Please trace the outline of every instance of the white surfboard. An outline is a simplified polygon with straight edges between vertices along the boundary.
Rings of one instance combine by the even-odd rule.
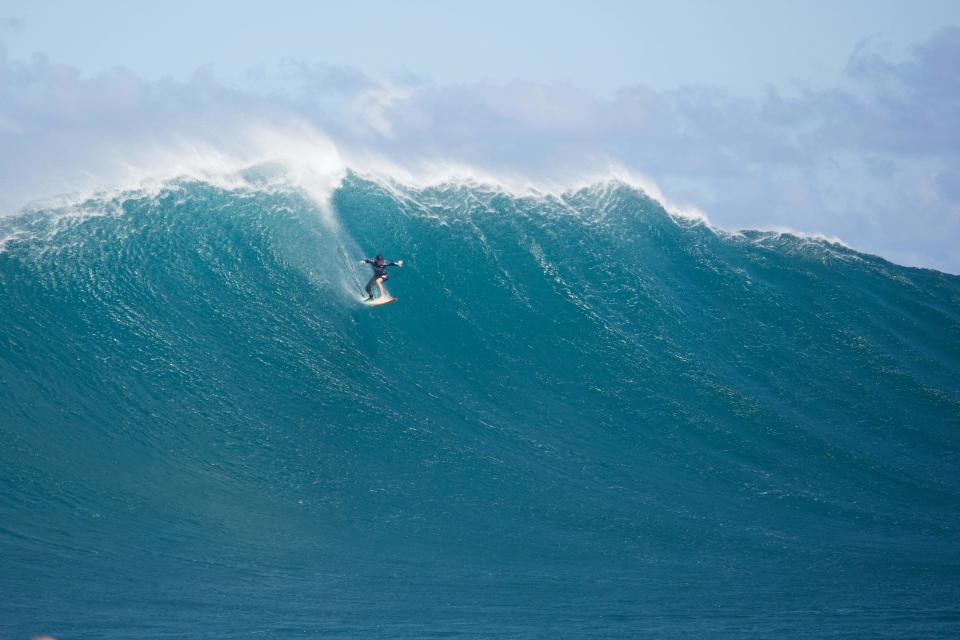
[[[372,300],[367,299],[362,302],[368,306],[379,306],[392,303],[397,301],[397,298],[389,296],[385,296],[383,297],[379,297]]]

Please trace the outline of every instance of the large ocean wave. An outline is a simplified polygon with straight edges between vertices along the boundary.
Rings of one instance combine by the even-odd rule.
[[[729,233],[669,212],[637,188],[613,181],[558,195],[519,195],[469,181],[417,188],[349,173],[325,202],[273,180],[233,187],[186,179],[0,218],[0,631],[12,639],[43,631],[67,638],[194,637],[577,637],[954,637],[960,626],[960,277],[895,265],[827,241],[775,233]],[[387,283],[399,303],[374,310],[359,303],[357,260],[377,252],[404,262]]]

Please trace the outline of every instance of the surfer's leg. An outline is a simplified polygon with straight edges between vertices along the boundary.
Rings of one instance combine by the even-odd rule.
[[[383,297],[385,295],[383,283],[384,278],[380,277],[382,278],[376,278],[376,282],[379,288],[380,297]]]
[[[366,285],[365,290],[369,298],[373,298],[372,290],[372,286],[377,279],[375,276],[370,279]],[[382,290],[382,284],[381,287]]]

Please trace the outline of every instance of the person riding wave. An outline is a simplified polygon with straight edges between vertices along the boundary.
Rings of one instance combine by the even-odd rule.
[[[394,266],[403,267],[403,261],[390,262],[386,262],[382,254],[377,254],[374,259],[366,259],[360,260],[361,264],[371,264],[373,271],[373,275],[366,285],[365,290],[368,295],[368,300],[372,300],[374,297],[371,290],[374,283],[378,284],[380,297],[384,297],[385,293],[383,284],[389,277],[385,268]]]

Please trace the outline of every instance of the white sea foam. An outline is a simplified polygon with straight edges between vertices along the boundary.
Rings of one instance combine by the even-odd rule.
[[[838,245],[844,248],[851,249],[849,245],[837,236],[814,232],[804,232],[786,226],[778,225],[776,226],[761,226],[752,230],[763,232],[777,237],[786,235],[808,240]]]

